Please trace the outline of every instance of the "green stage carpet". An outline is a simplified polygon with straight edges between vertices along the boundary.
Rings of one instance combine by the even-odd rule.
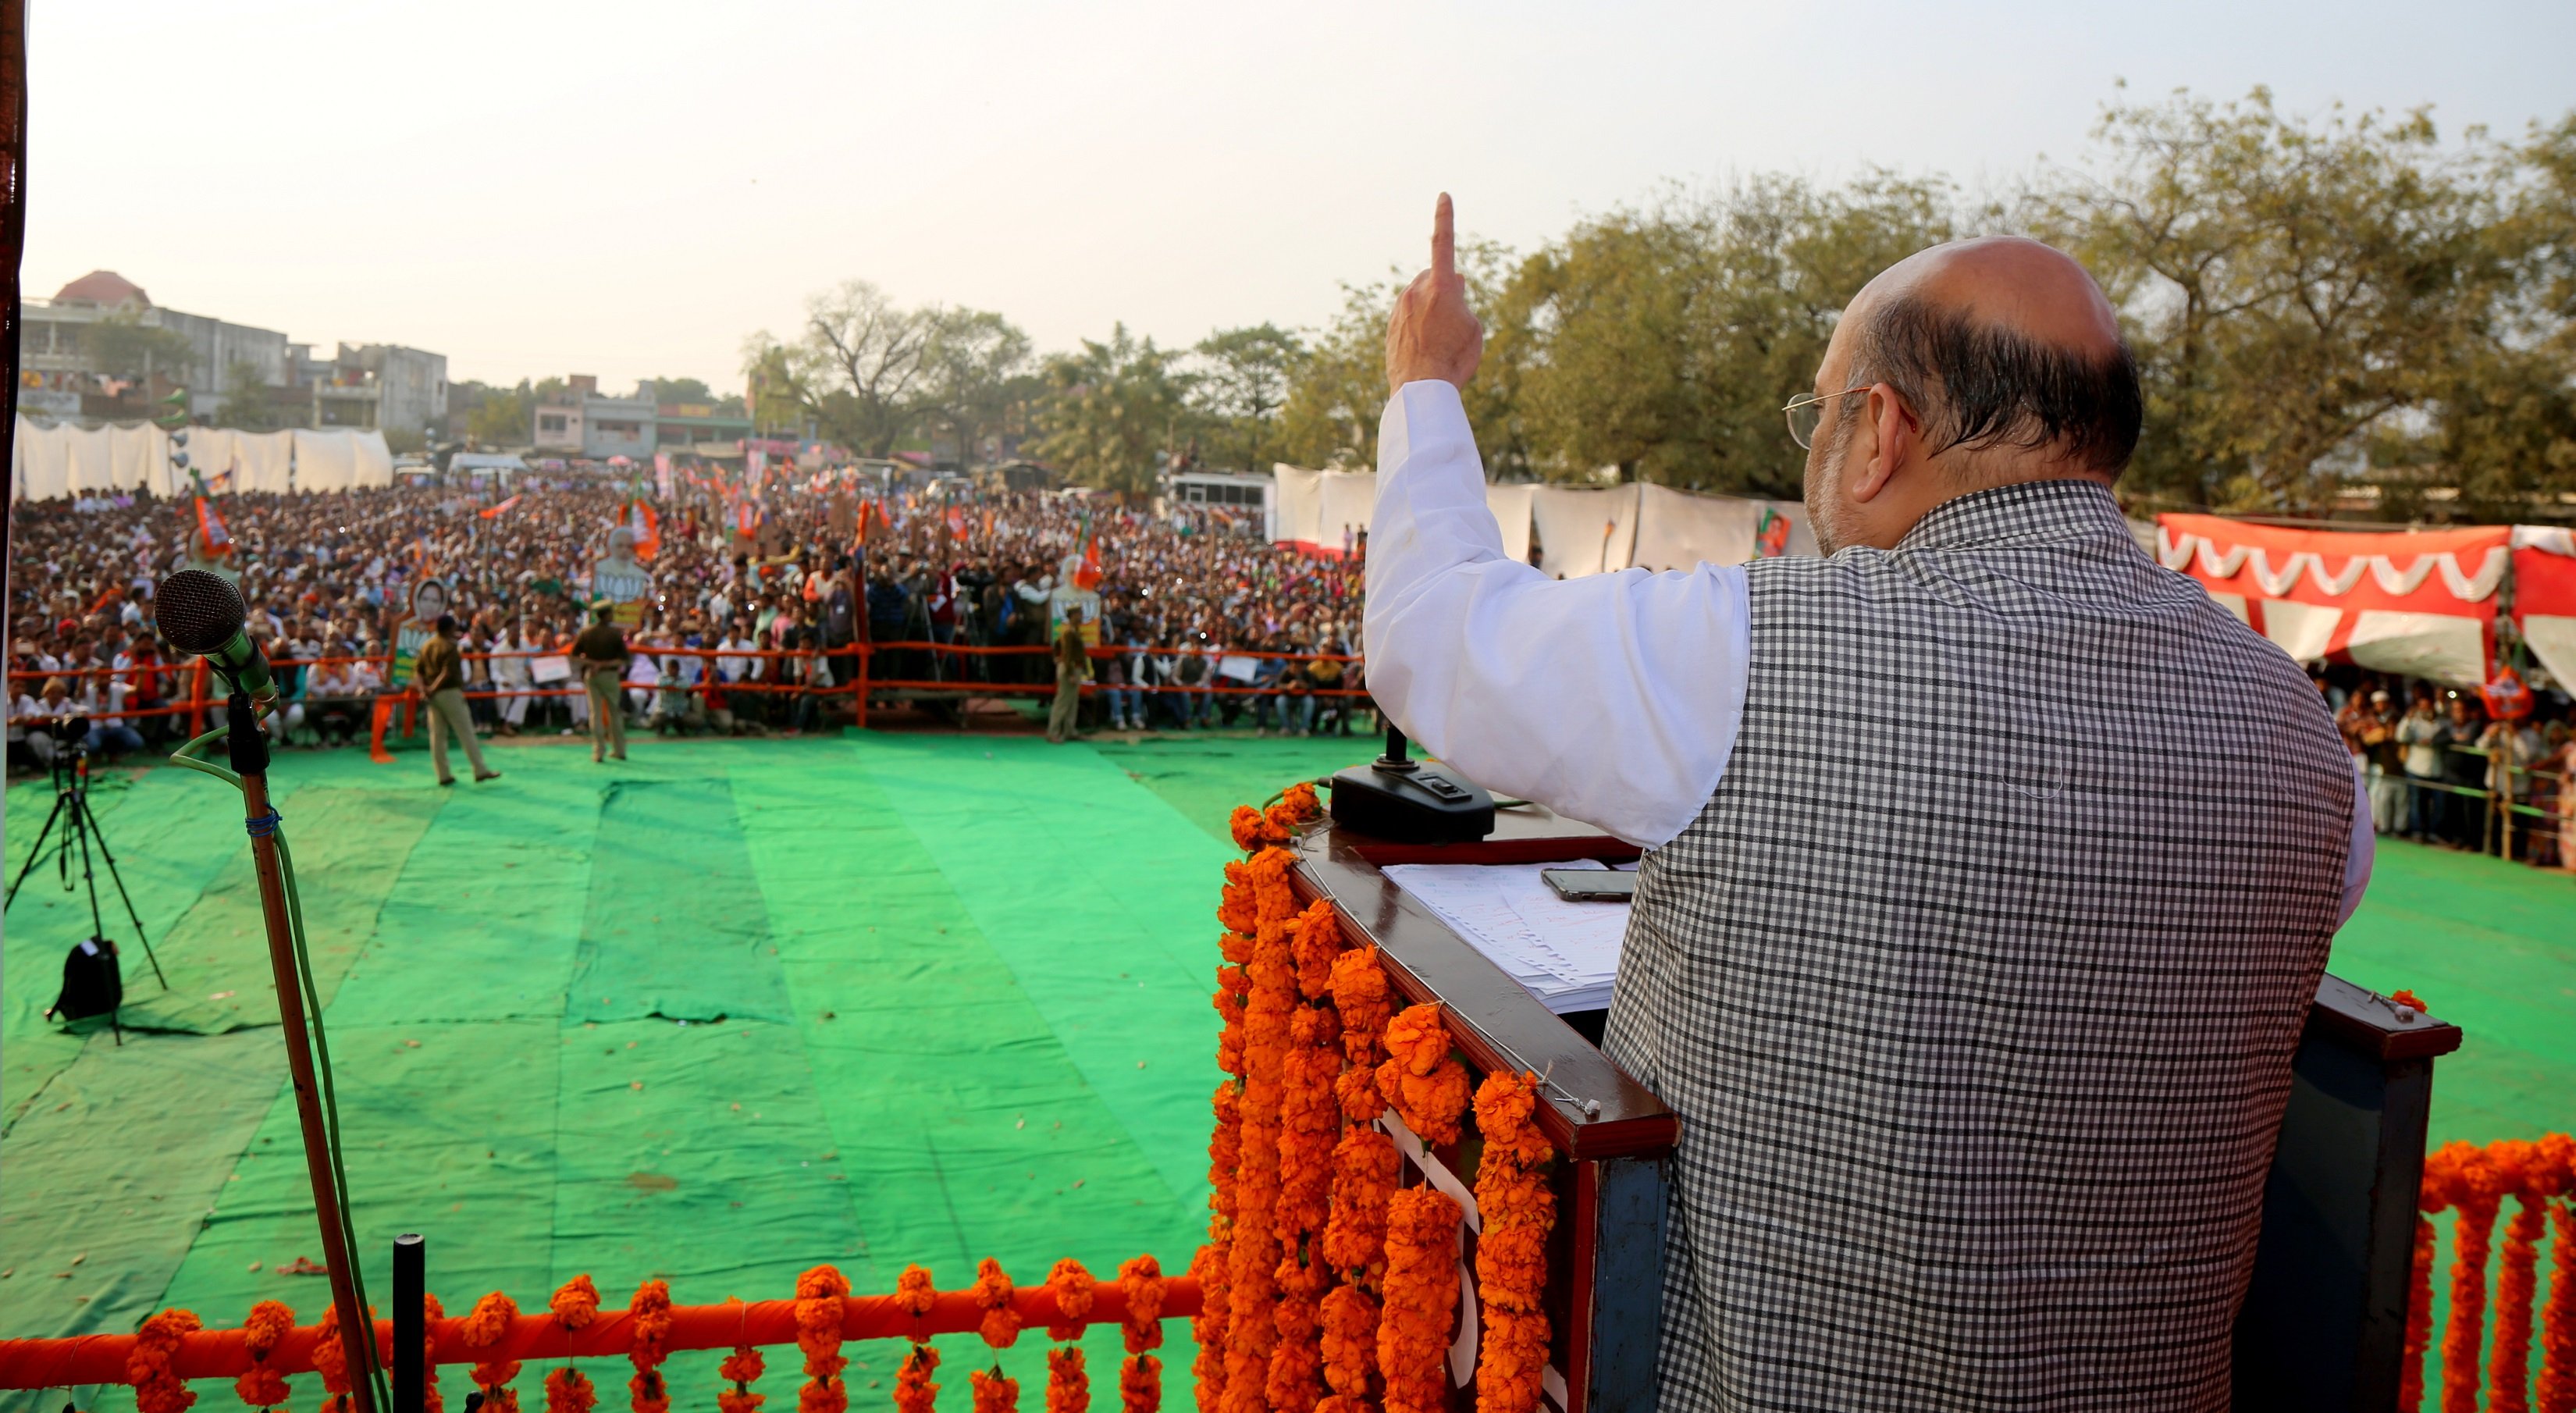
[[[637,742],[632,763],[600,768],[562,744],[492,752],[503,781],[439,790],[417,753],[380,768],[355,751],[283,756],[273,779],[299,870],[338,1070],[358,1228],[380,1302],[386,1244],[406,1229],[429,1235],[432,1287],[454,1309],[495,1288],[529,1306],[584,1271],[616,1306],[647,1276],[666,1277],[684,1304],[786,1296],[800,1268],[834,1261],[861,1291],[888,1291],[907,1261],[956,1288],[987,1254],[1031,1284],[1067,1254],[1103,1274],[1142,1251],[1179,1270],[1200,1238],[1214,1027],[1215,901],[1228,807],[1374,753],[1375,741],[1203,739],[1052,747],[1029,737],[870,735],[794,742]],[[102,781],[93,801],[171,983],[164,993],[131,947],[126,1039],[65,1035],[40,1019],[87,911],[40,872],[7,915],[0,1062],[0,1335],[123,1331],[166,1304],[230,1325],[266,1296],[318,1318],[328,1285],[277,1268],[319,1256],[270,1000],[265,948],[236,796],[211,778],[159,767]],[[2335,966],[2362,985],[2415,988],[2471,1038],[2437,1075],[2434,1139],[2526,1136],[2569,1126],[2576,1085],[2576,886],[2496,862],[2392,844]],[[42,781],[9,788],[6,859],[14,874],[51,802]],[[853,1392],[893,1379],[890,1350],[854,1349]],[[714,1354],[673,1360],[674,1388],[712,1395]],[[1042,1338],[1004,1358],[1034,1400]],[[981,1347],[946,1342],[955,1401]],[[1186,1382],[1186,1330],[1172,1326],[1168,1386]],[[1096,1335],[1094,1371],[1115,1367],[1115,1329]],[[132,935],[111,895],[109,936]]]

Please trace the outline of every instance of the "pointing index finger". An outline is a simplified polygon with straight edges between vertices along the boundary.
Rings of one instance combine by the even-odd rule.
[[[1450,196],[1444,192],[1438,196],[1435,209],[1435,220],[1431,243],[1432,270],[1436,277],[1445,282],[1455,274],[1453,205]]]

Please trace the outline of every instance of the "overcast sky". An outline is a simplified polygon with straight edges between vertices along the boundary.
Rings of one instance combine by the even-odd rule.
[[[2560,0],[2418,3],[2169,0],[2156,6],[1955,0],[1950,4],[1274,4],[685,4],[339,0],[33,0],[27,291],[42,296],[93,267],[118,270],[167,306],[287,331],[295,340],[399,343],[446,353],[455,380],[590,372],[617,386],[658,373],[738,386],[741,340],[754,329],[792,330],[804,295],[850,276],[872,279],[899,299],[999,309],[1050,350],[1127,324],[1170,344],[1239,323],[1315,324],[1338,305],[1338,284],[1419,261],[1433,193],[1455,192],[1464,231],[1526,248],[1661,184],[1781,169],[1834,180],[1870,163],[1992,186],[2078,153],[2117,79],[2144,98],[2181,86],[2226,97],[2268,83],[2286,108],[2434,105],[2447,133],[2474,122],[2510,134],[2575,107],[2576,6]]]

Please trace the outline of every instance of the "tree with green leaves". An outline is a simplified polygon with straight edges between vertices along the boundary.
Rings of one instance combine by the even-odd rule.
[[[2099,159],[2037,195],[2034,225],[2083,259],[2124,313],[2147,397],[2146,427],[2128,486],[2163,503],[2242,511],[2315,512],[2329,509],[2346,481],[2369,478],[2374,454],[2410,459],[2415,425],[2454,406],[2480,420],[2490,373],[2515,384],[2512,327],[2522,256],[2500,234],[2519,156],[2472,131],[2463,145],[2445,146],[2427,109],[2396,116],[2335,110],[2316,121],[2281,113],[2260,88],[2242,101],[2221,103],[2182,93],[2160,104],[2108,108],[2098,128]],[[2463,426],[2455,450],[2495,438]]]
[[[1078,352],[1048,358],[1043,372],[1048,394],[1035,413],[1038,437],[1030,449],[1035,456],[1053,463],[1076,483],[1134,493],[1151,491],[1164,461],[1179,441],[1192,379],[1176,368],[1177,354],[1157,347],[1151,338],[1136,340],[1121,322],[1106,343],[1086,339]]]
[[[227,389],[215,415],[216,425],[240,430],[264,432],[277,429],[278,421],[270,390],[256,365],[246,360],[233,360],[226,367]]]
[[[1297,335],[1272,323],[1214,331],[1195,347],[1201,367],[1193,401],[1217,436],[1219,460],[1226,465],[1257,473],[1268,468],[1264,453],[1276,449],[1279,417],[1305,349]]]
[[[1804,454],[1789,440],[1778,407],[1808,387],[1842,305],[1876,270],[1953,234],[1955,219],[1947,186],[1880,173],[1834,190],[1782,177],[1760,178],[1705,196],[1672,192],[1650,207],[1616,212],[1588,222],[1522,264],[1497,304],[1498,322],[1524,341],[1517,406],[1541,475],[1584,480],[1609,467],[1622,481],[1645,480],[1686,488],[1768,496],[1795,496],[1803,476]]]
[[[467,417],[467,436],[478,447],[486,449],[529,445],[533,440],[535,402],[531,384],[524,380],[515,388],[483,387]]]
[[[923,356],[924,373],[914,410],[923,422],[946,429],[954,440],[961,467],[977,464],[986,437],[1004,423],[1015,395],[1025,392],[1022,382],[1033,348],[1027,334],[997,313],[965,309],[939,309],[928,312],[929,329]]]
[[[688,404],[713,405],[720,401],[719,396],[702,380],[695,378],[677,378],[655,377],[643,381],[638,390],[638,398],[651,400],[659,404]]]
[[[110,377],[136,379],[158,376],[183,384],[195,369],[196,349],[189,339],[178,331],[144,323],[142,310],[120,307],[83,329],[83,350],[94,372]]]
[[[1410,273],[1398,271],[1382,282],[1344,286],[1344,304],[1331,323],[1305,337],[1306,355],[1298,361],[1281,418],[1281,455],[1304,466],[1364,469],[1374,464],[1378,423],[1389,394],[1384,369],[1385,328],[1395,298]],[[1525,476],[1530,459],[1517,408],[1528,338],[1509,310],[1509,290],[1515,267],[1511,250],[1491,241],[1463,239],[1456,249],[1458,268],[1467,281],[1471,300],[1488,326],[1483,370],[1462,394],[1490,474],[1502,478]]]
[[[792,343],[756,333],[747,344],[747,370],[758,376],[764,405],[774,396],[790,399],[824,436],[872,457],[884,457],[914,429],[919,415],[918,398],[928,378],[926,359],[939,311],[902,308],[868,281],[853,279],[808,299],[804,326]],[[755,419],[767,424],[768,406],[755,409]]]

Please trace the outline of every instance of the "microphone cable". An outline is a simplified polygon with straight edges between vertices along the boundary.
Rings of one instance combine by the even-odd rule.
[[[273,802],[266,816],[248,822],[251,829],[270,838],[277,853],[293,955],[312,1044],[312,1059],[326,1125],[325,1144],[344,1252],[348,1252],[349,1278],[359,1306],[373,1326],[373,1307],[366,1297],[346,1175],[341,1126],[320,996],[315,983],[291,851]],[[227,736],[232,728],[229,722],[186,742],[168,758],[175,764],[216,778],[238,789],[244,785],[240,774],[194,754]],[[364,1369],[354,1371],[373,1391],[377,1410],[394,1409],[373,1328],[362,1341]]]

